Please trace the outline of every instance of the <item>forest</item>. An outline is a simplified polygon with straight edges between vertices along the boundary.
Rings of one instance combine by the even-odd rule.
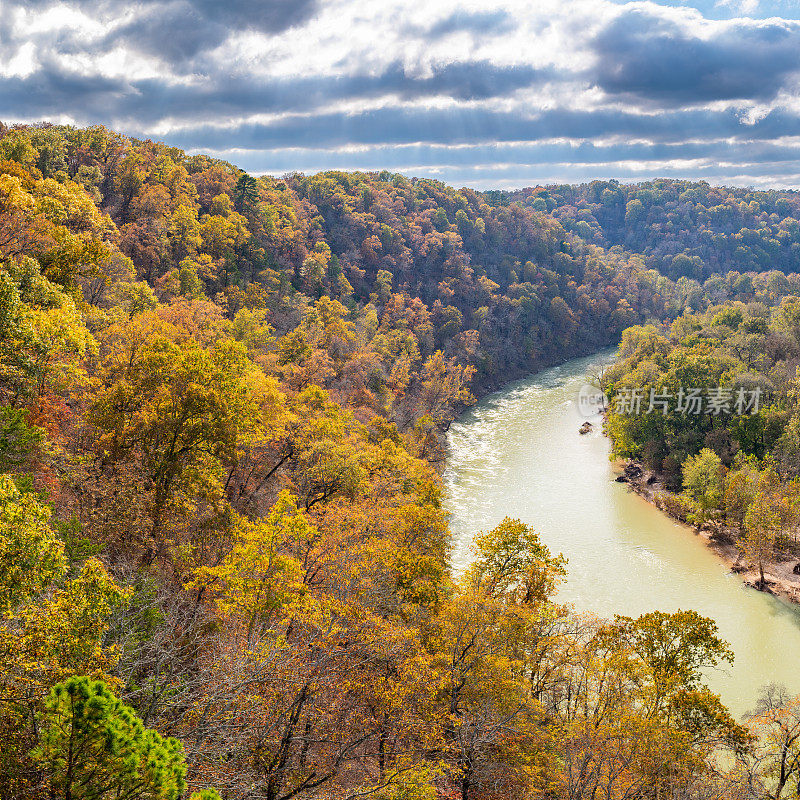
[[[791,560],[797,555],[800,520],[800,392],[800,298],[788,297],[771,309],[761,303],[735,303],[711,307],[703,313],[685,313],[667,326],[636,326],[624,332],[618,361],[602,378],[613,404],[607,425],[617,456],[637,459],[661,478],[666,493],[659,497],[674,517],[720,529],[716,534],[735,542],[746,560],[759,566],[761,586],[765,588],[764,563]],[[709,388],[725,400],[714,408],[681,410],[676,403],[657,402],[651,410],[649,398],[673,397],[680,386],[687,397]],[[636,414],[619,402],[633,386],[641,391],[644,401]],[[735,403],[741,392],[742,397],[757,395],[759,403]]]
[[[643,255],[647,265],[676,280],[682,277],[703,281],[716,274],[777,271],[796,273],[800,264],[800,194],[796,191],[712,187],[708,183],[661,179],[638,184],[625,185],[614,181],[596,181],[578,186],[557,186],[524,190],[506,195],[506,201],[513,199],[528,207],[549,211],[564,227],[584,240],[608,248],[619,247]],[[742,287],[749,285],[750,277],[737,274],[732,279]]]
[[[522,374],[619,342],[622,361],[603,378],[611,398],[626,385],[665,386],[675,377],[762,387],[769,402],[747,419],[657,420],[656,432],[638,418],[610,415],[617,453],[646,459],[688,493],[692,514],[733,514],[746,531],[764,531],[793,500],[800,456],[797,368],[800,361],[800,275],[795,274],[800,208],[792,192],[751,193],[671,182],[629,188],[614,184],[484,193],[386,172],[253,177],[230,164],[106,130],[43,125],[0,127],[0,795],[5,800],[345,800],[422,800],[780,798],[800,782],[799,703],[768,687],[750,718],[738,722],[704,683],[704,672],[733,659],[714,622],[691,611],[599,619],[558,603],[555,592],[569,565],[521,521],[507,518],[492,531],[476,531],[472,566],[462,575],[452,574],[440,471],[447,427],[476,397]]]

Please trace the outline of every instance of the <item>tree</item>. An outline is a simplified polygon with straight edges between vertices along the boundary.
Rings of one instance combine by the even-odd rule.
[[[12,611],[15,606],[41,592],[63,576],[66,570],[66,562],[63,545],[49,525],[50,510],[36,500],[33,495],[20,493],[9,475],[0,475],[0,615]]]
[[[169,227],[170,236],[175,261],[178,262],[195,254],[202,244],[201,226],[198,220],[197,210],[188,205],[183,204],[177,207],[170,218]]]
[[[108,329],[104,355],[98,371],[101,384],[91,403],[88,417],[98,434],[97,447],[108,464],[130,463],[140,470],[150,490],[150,532],[145,534],[143,561],[148,563],[165,552],[164,527],[170,512],[195,501],[199,494],[221,494],[225,468],[234,466],[238,450],[260,427],[276,395],[270,382],[246,356],[245,346],[229,339],[206,349],[193,337],[183,341],[180,329],[167,323],[154,314],[141,314],[120,326]]]
[[[757,564],[759,571],[759,579],[758,588],[765,589],[766,585],[764,570],[764,562],[770,559],[773,553],[776,540],[781,530],[781,517],[770,494],[760,490],[748,508],[744,518],[744,526],[745,534],[742,543],[742,548],[745,556],[752,564]]]
[[[145,728],[135,712],[116,698],[101,681],[93,681],[84,676],[74,676],[53,688],[38,719],[41,730],[40,742],[33,752],[33,759],[41,767],[50,800],[179,800],[186,786],[183,746],[174,738],[163,739],[156,731]]]
[[[81,374],[79,361],[91,347],[93,340],[74,301],[42,275],[38,264],[33,258],[23,257],[0,272],[0,396],[7,405],[14,406],[40,398],[45,394],[65,390],[65,384],[79,381]]]
[[[477,537],[474,547],[476,558],[467,573],[467,580],[471,581],[479,591],[498,598],[502,597],[519,604],[530,605],[547,601],[553,594],[559,581],[566,573],[566,559],[561,555],[553,557],[534,530],[520,521],[506,518],[491,531]]]
[[[705,786],[706,759],[722,741],[741,757],[753,743],[750,734],[733,720],[719,700],[702,685],[702,671],[721,660],[730,661],[733,653],[717,636],[714,622],[693,612],[653,612],[634,619],[618,616],[613,623],[583,622],[571,636],[575,641],[561,661],[562,666],[544,693],[543,701],[556,715],[556,736],[564,763],[563,778],[570,800],[598,796],[615,799],[670,796],[697,779]]]
[[[771,800],[781,800],[785,788],[793,786],[795,797],[800,796],[800,698],[790,697],[785,686],[771,684],[762,688],[755,709],[749,715],[751,726],[759,733],[759,746],[753,769],[755,779],[759,782],[763,795]]]
[[[258,198],[258,188],[256,179],[244,172],[239,178],[235,186],[233,196],[235,209],[239,212],[250,210]]]
[[[722,502],[723,482],[725,470],[719,457],[715,452],[707,448],[703,448],[698,455],[687,458],[683,466],[683,481],[686,493],[694,502],[698,510],[698,521],[703,522],[707,520],[713,511],[718,510]]]
[[[477,538],[474,548],[476,559],[432,623],[435,662],[442,675],[442,687],[447,703],[443,734],[458,777],[460,795],[463,800],[490,786],[501,786],[522,796],[531,787],[547,782],[553,766],[552,744],[543,724],[543,709],[531,691],[534,670],[523,667],[542,629],[542,619],[549,617],[550,597],[564,571],[564,558],[552,556],[533,530],[517,520],[505,519],[497,528]]]
[[[287,604],[301,602],[305,589],[302,580],[302,570],[298,556],[306,550],[309,542],[318,536],[318,532],[297,508],[295,499],[284,490],[266,518],[252,522],[238,517],[233,532],[235,544],[232,550],[218,566],[199,568],[195,584],[209,588],[217,597],[216,605],[222,614],[240,620],[247,630],[247,641],[270,624],[274,615],[279,614]]]
[[[127,594],[114,583],[96,558],[85,561],[77,576],[61,584],[66,568],[62,544],[46,526],[50,514],[30,498],[19,498],[5,483],[6,496],[3,508],[4,526],[0,524],[0,562],[5,558],[15,561],[11,570],[5,562],[0,569],[3,581],[10,582],[12,591],[5,586],[6,609],[0,608],[0,737],[0,796],[36,798],[29,751],[38,738],[37,715],[51,686],[75,673],[88,673],[108,679],[119,657],[119,650],[107,637],[110,616],[125,602]],[[29,567],[29,574],[19,575],[19,567]],[[30,562],[35,554],[42,560],[37,565]],[[20,549],[19,535],[29,540]]]
[[[16,162],[27,167],[31,167],[40,155],[32,145],[28,136],[21,131],[12,131],[4,136],[0,141],[0,158]]]
[[[672,714],[677,699],[683,692],[699,690],[701,684],[703,670],[722,661],[732,663],[734,655],[726,642],[718,637],[716,622],[693,611],[679,611],[671,614],[655,610],[635,619],[621,616],[616,617],[611,629],[626,644],[645,669],[643,685],[647,687],[646,702],[655,713]]]
[[[758,491],[759,473],[755,465],[746,462],[735,464],[728,474],[725,483],[724,504],[727,523],[735,527],[739,532],[743,531],[745,516]]]

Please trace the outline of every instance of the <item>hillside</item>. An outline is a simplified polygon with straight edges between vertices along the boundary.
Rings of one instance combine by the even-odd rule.
[[[712,621],[690,611],[601,620],[579,616],[552,599],[567,566],[527,525],[509,518],[491,532],[476,531],[475,565],[458,579],[450,574],[448,533],[439,475],[444,431],[476,394],[538,367],[616,342],[632,324],[679,318],[683,311],[733,299],[762,309],[800,291],[800,275],[768,271],[719,275],[662,275],[646,246],[588,237],[545,199],[476,192],[385,172],[254,178],[230,164],[108,131],[43,125],[0,130],[0,665],[0,798],[42,799],[273,800],[373,797],[379,800],[708,797],[768,784],[773,754],[755,741],[751,727],[736,722],[703,682],[704,671],[733,657]],[[733,772],[719,772],[721,750],[736,756]]]
[[[707,183],[662,179],[638,184],[596,181],[578,186],[555,186],[512,193],[507,197],[536,209],[549,211],[566,229],[577,234],[584,240],[608,248],[617,246],[644,256],[646,265],[674,279],[685,277],[703,281],[715,274],[758,272],[774,270],[795,274],[800,268],[800,193],[793,190],[773,190],[763,191],[711,186]],[[737,274],[731,280],[740,289],[750,290],[750,276]]]

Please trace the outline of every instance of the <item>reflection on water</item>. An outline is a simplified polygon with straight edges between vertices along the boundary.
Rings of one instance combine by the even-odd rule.
[[[792,692],[800,693],[800,613],[780,601],[747,588],[688,528],[678,525],[614,479],[608,458],[609,444],[597,423],[593,432],[581,437],[575,399],[587,373],[596,365],[612,361],[612,352],[573,361],[514,384],[482,401],[451,426],[445,482],[453,536],[453,566],[462,570],[470,559],[469,544],[476,533],[492,528],[506,516],[516,517],[535,527],[553,552],[562,552],[568,559],[568,577],[558,596],[578,609],[609,617],[615,613],[636,615],[655,609],[667,611],[690,608],[716,620],[721,634],[731,644],[737,657],[733,667],[709,675],[709,683],[737,715],[752,707],[760,685],[770,682],[784,682]]]

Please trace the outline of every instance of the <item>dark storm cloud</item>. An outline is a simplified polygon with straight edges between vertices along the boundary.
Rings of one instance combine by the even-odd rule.
[[[109,109],[115,108],[125,99],[125,88],[118,80],[97,75],[80,75],[64,71],[52,64],[26,77],[0,78],[0,118],[12,119],[44,120],[68,110],[85,121],[107,122]]]
[[[795,22],[769,22],[756,25],[741,23],[729,24],[710,39],[701,39],[676,23],[642,9],[632,9],[618,17],[591,42],[597,58],[596,67],[586,76],[610,94],[627,96],[650,104],[667,105],[699,104],[719,100],[767,100],[775,96],[790,74],[800,69],[800,25]]]
[[[233,31],[253,30],[271,34],[278,33],[307,21],[318,11],[320,0],[145,0],[132,4],[126,0],[66,0],[66,5],[107,20],[121,19],[134,10],[133,19],[113,27],[105,38],[91,45],[95,52],[103,52],[116,44],[123,43],[141,52],[158,56],[176,65],[189,61],[200,53],[224,42]],[[25,2],[9,2],[8,7],[45,9],[54,5],[53,0],[25,0]],[[74,50],[80,46],[78,42],[65,40],[67,49]]]
[[[698,110],[647,115],[613,110],[583,111],[555,109],[533,116],[526,116],[520,112],[499,112],[481,108],[427,109],[385,108],[354,114],[336,112],[312,115],[291,115],[268,124],[245,124],[224,128],[193,126],[173,131],[170,139],[179,146],[217,149],[229,147],[232,140],[242,149],[303,148],[337,148],[349,145],[399,145],[418,142],[457,145],[491,142],[531,142],[559,138],[583,140],[614,137],[664,143],[685,141],[689,132],[692,138],[709,140],[731,138],[761,141],[784,136],[800,136],[800,118],[787,112],[774,111],[753,125],[744,125],[733,111]]]
[[[406,101],[435,96],[447,96],[463,102],[506,96],[521,88],[553,79],[552,73],[527,66],[497,67],[487,62],[453,63],[434,70],[432,76],[420,77],[407,75],[400,64],[392,64],[380,74],[264,81],[246,77],[242,78],[216,77],[195,85],[173,84],[154,79],[131,82],[101,78],[69,75],[54,61],[30,76],[0,79],[0,117],[49,116],[69,107],[86,120],[114,123],[131,119],[141,124],[155,123],[168,116],[185,120],[200,119],[207,120],[220,116],[238,116],[255,113],[277,113],[312,109],[339,100],[366,99],[392,94]]]
[[[180,65],[190,61],[204,51],[216,47],[226,39],[230,32],[225,26],[202,16],[190,3],[175,3],[170,5],[147,7],[133,21],[111,30],[97,46],[97,50],[105,50],[122,43],[139,52],[153,55],[174,65]]]
[[[175,2],[146,2],[142,13],[133,21],[112,31],[108,37],[109,44],[122,39],[134,48],[163,58],[177,64],[190,60],[199,53],[222,44],[232,31],[255,30],[267,33],[278,33],[305,21],[315,13],[318,7],[318,0],[224,0],[179,0]]]

